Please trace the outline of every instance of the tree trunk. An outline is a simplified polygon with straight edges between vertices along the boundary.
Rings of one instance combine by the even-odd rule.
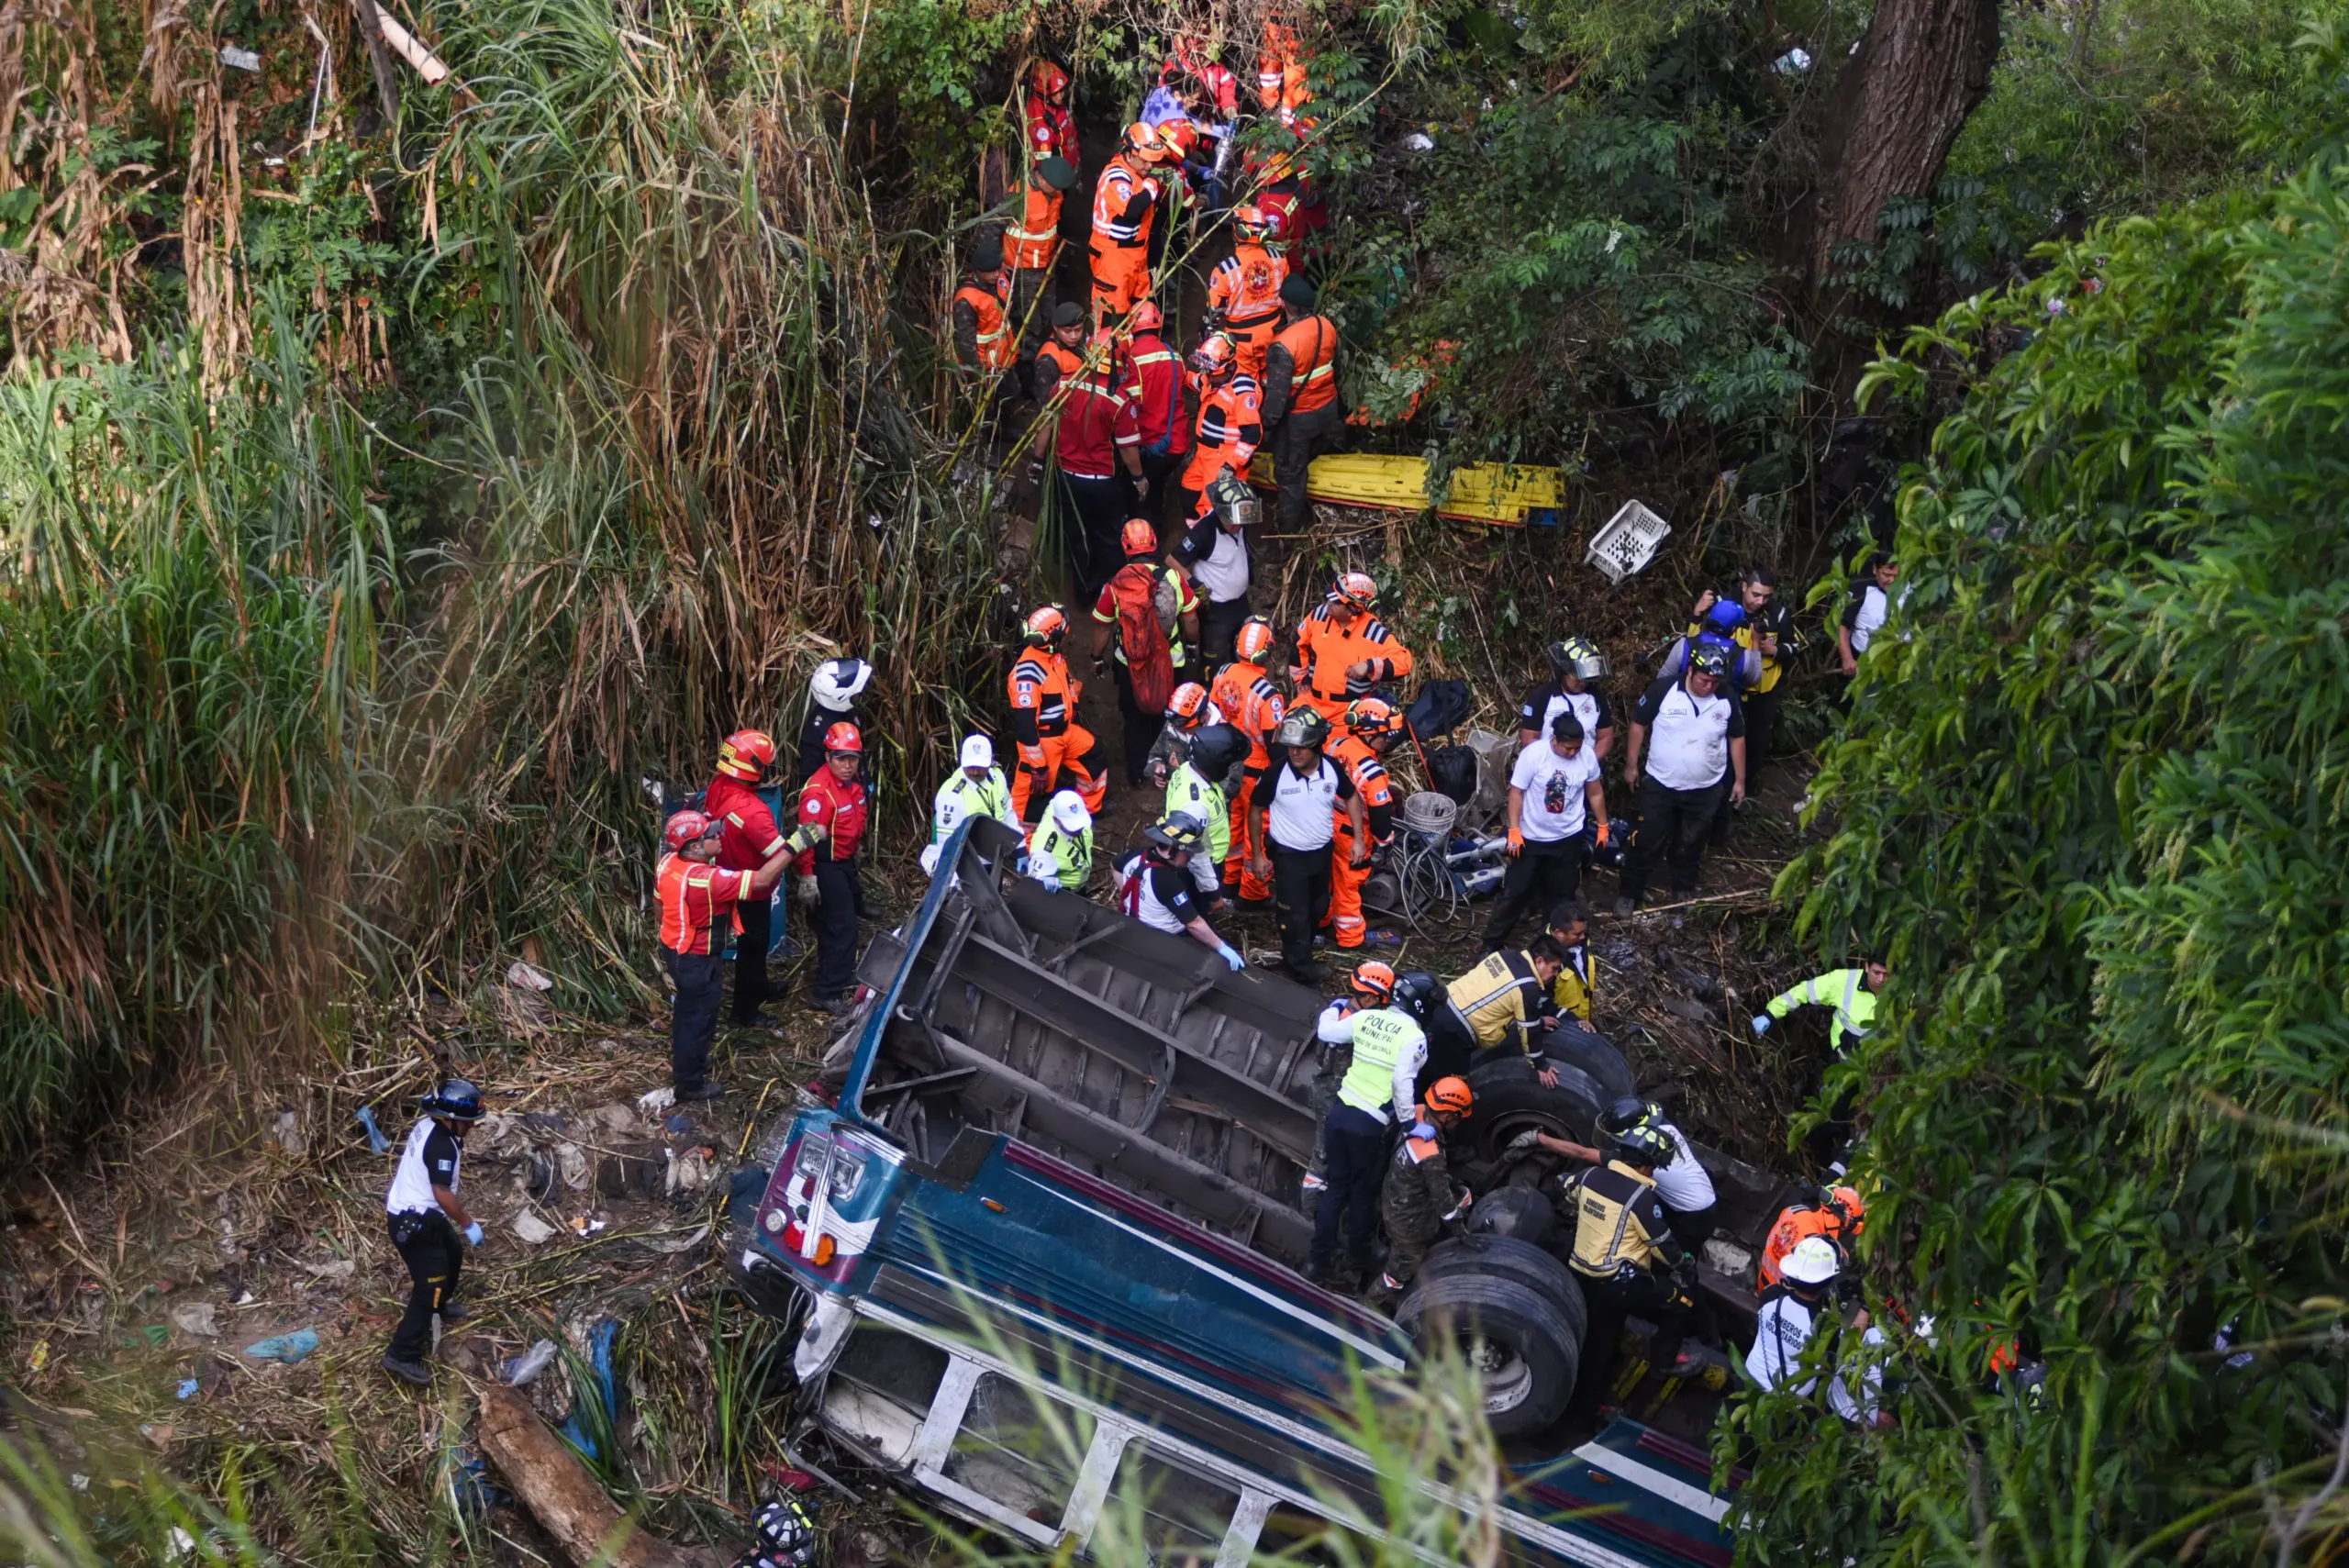
[[[602,1563],[625,1568],[718,1568],[726,1556],[713,1548],[677,1548],[634,1528],[560,1437],[546,1427],[519,1391],[493,1385],[481,1390],[480,1447],[518,1498],[573,1562],[586,1568]]]
[[[1832,249],[1846,240],[1874,241],[1879,211],[1889,197],[1929,195],[1967,117],[1987,92],[1998,46],[1998,0],[1881,0],[1858,50],[1843,65],[1828,106],[1820,138],[1819,172],[1812,192],[1805,256],[1814,280],[1829,275]]]

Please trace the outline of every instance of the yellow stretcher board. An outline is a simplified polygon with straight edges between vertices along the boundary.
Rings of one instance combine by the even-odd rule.
[[[1435,509],[1440,517],[1508,527],[1553,525],[1565,496],[1564,475],[1555,467],[1477,462],[1453,471],[1449,498]],[[1418,511],[1427,508],[1427,465],[1423,458],[1364,454],[1330,454],[1313,459],[1308,472],[1308,495],[1315,502],[1365,508]],[[1271,489],[1275,483],[1271,453],[1260,450],[1252,461],[1247,477],[1259,488]]]

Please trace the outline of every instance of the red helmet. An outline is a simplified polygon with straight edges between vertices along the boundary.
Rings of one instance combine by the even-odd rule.
[[[1358,572],[1346,572],[1337,577],[1333,596],[1352,608],[1366,611],[1375,606],[1377,596],[1377,584],[1368,574]]]
[[[1397,977],[1391,966],[1383,962],[1373,960],[1358,964],[1353,972],[1352,987],[1359,995],[1369,999],[1370,1005],[1384,1006],[1392,1000]]]
[[[1430,1111],[1443,1110],[1463,1117],[1469,1116],[1473,1101],[1473,1094],[1467,1083],[1460,1077],[1448,1075],[1438,1080],[1429,1087],[1424,1096],[1424,1103]]]
[[[1179,720],[1186,728],[1196,728],[1209,697],[1206,688],[1197,682],[1187,682],[1176,687],[1170,699],[1166,713],[1167,718]]]
[[[1277,219],[1254,204],[1250,202],[1236,208],[1233,215],[1236,231],[1241,239],[1260,243],[1276,234],[1279,228]]]
[[[1067,629],[1067,618],[1058,606],[1047,605],[1033,611],[1024,623],[1023,640],[1027,644],[1049,648],[1056,647]]]
[[[1030,90],[1055,100],[1067,89],[1069,79],[1065,72],[1054,62],[1049,60],[1039,59],[1030,65],[1028,73],[1028,84]]]
[[[1127,324],[1131,331],[1159,331],[1163,324],[1162,313],[1153,302],[1146,299],[1137,303],[1132,308],[1127,319]]]
[[[1146,518],[1135,517],[1130,519],[1123,525],[1121,532],[1121,550],[1129,557],[1155,555],[1158,544],[1155,527]]]
[[[691,809],[682,809],[669,817],[663,830],[663,841],[672,851],[680,851],[698,841],[719,832],[719,826],[702,812]]]
[[[1235,651],[1240,659],[1252,662],[1257,662],[1273,648],[1276,639],[1275,631],[1269,620],[1262,616],[1251,616],[1241,627],[1235,636]]]
[[[1164,121],[1155,128],[1169,161],[1179,161],[1189,158],[1197,150],[1200,138],[1197,128],[1186,118]]]
[[[860,731],[856,725],[844,721],[834,723],[828,727],[823,737],[823,747],[827,753],[861,754],[863,749]]]
[[[718,767],[719,773],[746,782],[756,783],[775,760],[775,744],[766,733],[753,729],[736,731],[722,742]]]
[[[1227,335],[1218,332],[1208,335],[1193,351],[1190,361],[1193,369],[1211,381],[1219,382],[1227,378],[1236,370],[1238,361],[1234,345]]]

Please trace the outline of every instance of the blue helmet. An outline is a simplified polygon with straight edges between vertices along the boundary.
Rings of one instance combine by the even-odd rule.
[[[450,1078],[442,1082],[434,1092],[424,1098],[421,1107],[425,1114],[466,1122],[477,1121],[484,1115],[482,1095],[476,1086],[462,1078]]]
[[[1709,629],[1723,636],[1731,636],[1745,623],[1746,617],[1741,604],[1734,599],[1717,599],[1705,618]]]

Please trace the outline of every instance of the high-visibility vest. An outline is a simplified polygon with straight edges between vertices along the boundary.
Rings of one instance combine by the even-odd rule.
[[[1287,350],[1292,364],[1289,401],[1290,413],[1308,413],[1330,405],[1338,392],[1333,371],[1339,336],[1333,324],[1318,314],[1285,327],[1274,341]]]
[[[1352,1063],[1339,1088],[1339,1097],[1346,1104],[1386,1121],[1394,1098],[1394,1073],[1397,1063],[1416,1047],[1424,1046],[1426,1035],[1417,1023],[1389,1006],[1363,1013],[1354,1020]]]
[[[1669,1229],[1652,1228],[1642,1209],[1660,1221],[1661,1212],[1654,1198],[1653,1179],[1619,1162],[1611,1162],[1602,1170],[1587,1170],[1567,1188],[1576,1218],[1576,1229],[1569,1261],[1575,1271],[1595,1279],[1617,1277],[1625,1262],[1642,1269],[1653,1269],[1660,1262],[1658,1242]]]
[[[978,366],[988,369],[1007,369],[1014,362],[1017,350],[1007,310],[1008,284],[1005,284],[1000,291],[987,289],[967,281],[954,293],[954,302],[971,306],[975,317],[975,346]]]
[[[1840,1051],[1871,1032],[1877,1011],[1878,995],[1865,987],[1865,972],[1862,967],[1822,973],[1770,1000],[1765,1008],[1768,1016],[1783,1020],[1794,1007],[1813,1005],[1828,1006],[1832,1010],[1836,1049]]]
[[[1032,185],[1026,192],[1021,222],[1007,228],[1002,236],[1006,263],[1015,269],[1032,270],[1051,268],[1057,254],[1063,196],[1058,191],[1034,189]]]
[[[1207,851],[1215,864],[1220,864],[1230,854],[1230,806],[1223,791],[1207,779],[1187,761],[1169,773],[1164,809],[1170,815],[1178,811],[1193,816],[1206,824],[1208,837]]]
[[[1064,890],[1073,891],[1080,888],[1090,874],[1094,850],[1094,835],[1091,828],[1077,835],[1067,835],[1048,818],[1037,828],[1030,842],[1031,853],[1051,855],[1059,868],[1061,884]]]

